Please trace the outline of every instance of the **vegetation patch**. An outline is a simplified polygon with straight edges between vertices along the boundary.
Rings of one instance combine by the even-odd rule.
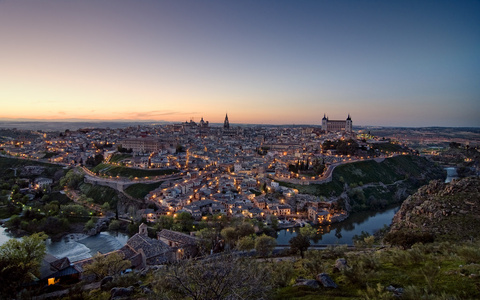
[[[110,162],[113,163],[117,163],[125,159],[130,158],[133,156],[130,154],[115,154],[110,158]]]
[[[127,194],[133,197],[138,199],[142,199],[151,191],[159,187],[163,182],[163,181],[158,182],[149,184],[137,183],[139,184],[134,184],[126,188],[125,191]]]
[[[407,156],[403,155],[385,159],[380,164],[373,160],[350,163],[341,165],[335,168],[332,175],[332,181],[324,184],[317,184],[303,185],[280,182],[280,185],[297,189],[301,193],[327,197],[338,196],[344,191],[344,185],[355,186],[361,186],[366,184],[375,183],[392,184],[398,181],[410,178],[416,178],[411,183],[416,188],[432,179],[443,178],[444,174],[443,170],[426,159],[418,156]],[[374,189],[369,189],[367,198],[374,193]]]
[[[58,165],[40,162],[32,160],[15,158],[5,157],[0,157],[0,178],[5,179],[13,178],[15,173],[15,169],[17,169],[17,177],[21,176],[26,178],[42,176],[51,178],[56,172],[63,169],[63,167]],[[44,168],[39,175],[33,175],[22,169],[27,166],[39,166]]]
[[[157,169],[153,170],[149,169],[141,169],[131,168],[120,166],[114,166],[107,164],[102,163],[91,169],[92,172],[97,173],[103,175],[126,177],[140,178],[145,177],[158,176],[174,174],[180,171],[173,169]]]
[[[116,207],[118,200],[119,202],[119,197],[118,192],[114,189],[106,186],[94,185],[86,183],[82,183],[79,185],[79,189],[87,198],[93,199],[94,203],[102,205],[107,202],[111,208]]]

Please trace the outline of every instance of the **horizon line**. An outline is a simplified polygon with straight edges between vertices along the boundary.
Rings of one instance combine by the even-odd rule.
[[[0,118],[0,122],[19,122],[32,123],[39,122],[62,123],[163,123],[174,124],[185,123],[185,121],[176,121],[154,120],[143,120],[121,119],[113,119],[109,120],[101,119],[78,119],[74,118],[62,119],[40,119],[18,118]],[[374,125],[353,125],[353,127],[368,127],[413,128],[480,128],[480,126],[457,126],[433,125],[417,126],[395,125]],[[317,126],[321,127],[321,123],[317,124],[295,123],[280,124],[264,123],[235,123],[234,121],[233,125],[252,125],[275,126]],[[209,122],[209,124],[224,124],[221,122]]]

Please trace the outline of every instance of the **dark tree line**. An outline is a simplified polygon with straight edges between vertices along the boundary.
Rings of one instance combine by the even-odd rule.
[[[357,142],[356,141],[352,139],[347,139],[349,140],[338,140],[332,141],[328,140],[324,142],[322,146],[323,150],[323,151],[332,150],[336,150],[337,153],[343,155],[355,155],[357,150],[359,146]]]
[[[104,158],[105,157],[101,154],[97,154],[94,156],[92,156],[87,159],[85,163],[86,166],[90,167],[94,167],[103,162]]]

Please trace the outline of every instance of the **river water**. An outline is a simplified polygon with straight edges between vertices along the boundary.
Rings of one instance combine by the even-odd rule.
[[[377,230],[382,229],[385,225],[389,226],[391,223],[394,215],[398,210],[400,206],[395,206],[379,212],[360,212],[352,215],[344,221],[342,222],[329,225],[317,226],[317,235],[312,239],[311,244],[319,245],[328,244],[342,244],[353,245],[353,236],[360,235],[362,231],[364,231],[370,234],[374,234]],[[297,235],[299,228],[291,228],[278,231],[277,242],[278,245],[289,245],[289,240],[293,237]]]
[[[120,249],[128,241],[128,236],[121,233],[116,233],[102,232],[94,236],[89,236],[81,234],[69,234],[65,236],[59,241],[52,242],[49,238],[46,241],[47,253],[51,254],[58,258],[68,257],[71,262],[82,260],[91,257],[98,252],[105,253]],[[12,238],[5,230],[5,228],[0,226],[0,246]]]
[[[98,252],[105,253],[120,249],[128,241],[128,236],[121,233],[116,233],[102,232],[94,236],[88,236],[81,234],[69,234],[63,237],[62,240],[53,242],[49,239],[46,241],[47,253],[51,254],[58,258],[68,257],[71,262],[77,261],[92,257],[94,255]]]
[[[457,169],[456,167],[448,167],[444,169],[447,171],[447,176],[445,182],[448,183],[452,181],[453,179],[457,179],[458,178]]]

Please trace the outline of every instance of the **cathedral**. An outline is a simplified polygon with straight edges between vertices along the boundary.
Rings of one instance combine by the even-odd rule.
[[[223,136],[235,136],[237,134],[237,130],[230,128],[229,120],[228,119],[228,115],[226,114],[225,118],[222,132]]]
[[[324,113],[324,117],[322,119],[322,129],[326,132],[337,132],[341,131],[351,135],[352,132],[352,120],[349,113],[346,120],[329,120],[329,119]]]

